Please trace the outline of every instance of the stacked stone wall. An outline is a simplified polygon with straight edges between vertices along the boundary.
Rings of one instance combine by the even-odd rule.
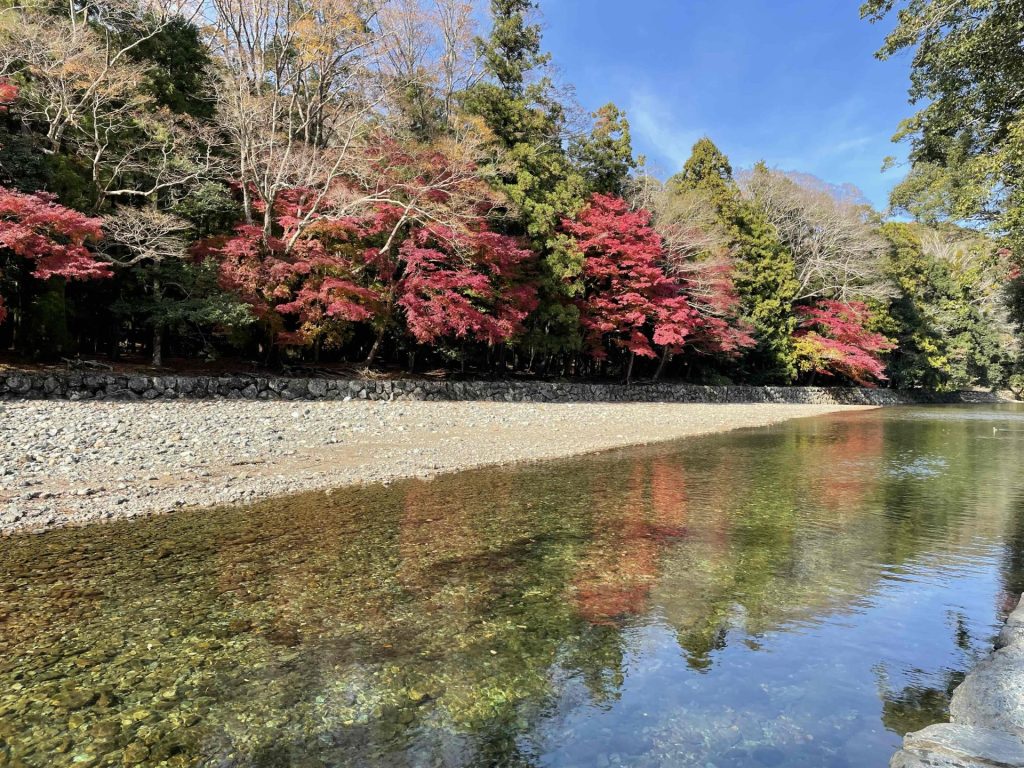
[[[105,373],[69,373],[0,372],[0,399],[130,400],[193,399],[302,400],[398,400],[544,402],[563,403],[598,402],[769,403],[894,405],[923,402],[997,402],[1000,396],[982,391],[939,394],[864,388],[741,386],[705,386],[667,383],[626,385],[593,383],[564,383],[527,381],[382,380],[283,377],[252,375],[208,376],[152,376]]]

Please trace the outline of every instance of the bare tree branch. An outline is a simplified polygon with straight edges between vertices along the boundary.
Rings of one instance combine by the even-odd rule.
[[[885,298],[892,295],[893,288],[882,274],[882,261],[888,247],[870,216],[871,211],[855,188],[830,186],[812,177],[789,174],[767,169],[762,166],[740,178],[744,194],[762,210],[792,253],[796,264],[799,287],[796,301],[830,297],[844,301],[856,298]]]

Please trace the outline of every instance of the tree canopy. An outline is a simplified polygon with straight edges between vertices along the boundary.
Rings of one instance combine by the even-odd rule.
[[[10,354],[39,360],[73,353],[129,357],[244,360],[266,365],[437,366],[489,374],[705,381],[880,383],[937,388],[1001,384],[1018,370],[1015,308],[1021,306],[1017,186],[1021,60],[1017,6],[992,2],[868,2],[862,12],[874,20],[900,8],[900,18],[881,55],[915,48],[911,95],[925,106],[900,132],[911,141],[913,166],[893,201],[917,223],[890,222],[850,188],[763,164],[740,170],[708,136],[698,139],[683,167],[657,179],[635,153],[628,114],[614,103],[583,109],[545,51],[539,5],[532,0],[490,0],[488,26],[467,0],[254,0],[214,0],[200,7],[118,0],[10,7],[0,15],[0,342]]]

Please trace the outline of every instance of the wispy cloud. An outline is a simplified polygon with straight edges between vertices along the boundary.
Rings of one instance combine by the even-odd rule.
[[[862,136],[837,142],[830,143],[826,143],[818,147],[815,154],[820,158],[832,157],[842,155],[859,150],[869,146],[876,141],[876,137],[870,136]]]
[[[702,131],[687,126],[675,115],[673,110],[667,109],[664,101],[656,99],[648,88],[633,89],[626,110],[638,148],[651,154],[650,163],[660,175],[671,175],[680,170],[690,155],[693,143],[702,135]]]
[[[907,62],[898,57],[881,63],[874,56],[885,30],[857,21],[856,2],[838,11],[832,3],[785,2],[768,4],[762,0],[735,0],[725,3],[660,0],[632,4],[606,0],[591,0],[582,14],[578,0],[545,0],[543,6],[551,22],[546,39],[585,108],[592,109],[611,100],[627,109],[633,129],[635,151],[647,155],[660,176],[677,172],[689,155],[693,142],[706,132],[727,155],[737,170],[764,159],[771,166],[810,172],[832,183],[854,182],[882,207],[897,172],[881,174],[882,159],[891,154],[903,157],[906,149],[889,144],[889,136],[911,111],[906,102]]]

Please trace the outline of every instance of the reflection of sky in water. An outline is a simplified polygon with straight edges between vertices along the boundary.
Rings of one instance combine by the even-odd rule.
[[[903,697],[924,691],[926,702],[936,681],[967,666],[975,653],[955,647],[941,654],[933,638],[950,638],[962,620],[975,629],[987,621],[990,596],[999,588],[989,559],[981,567],[959,569],[956,582],[957,600],[950,604],[950,580],[934,570],[923,571],[912,578],[898,575],[899,588],[883,587],[851,615],[823,616],[811,623],[795,622],[751,640],[741,628],[730,633],[712,668],[695,677],[680,660],[672,628],[657,620],[634,631],[624,684],[619,698],[608,707],[578,705],[583,697],[569,685],[564,694],[566,716],[542,731],[539,750],[542,765],[682,765],[749,766],[763,765],[860,767],[887,764],[886,756],[898,748],[900,739],[880,718],[880,697],[889,698],[890,718],[898,718]]]
[[[890,475],[898,477],[900,476],[924,478],[941,474],[947,466],[947,461],[939,456],[906,456],[899,459],[890,465],[887,471]]]
[[[778,427],[544,464],[284,499],[246,510],[187,512],[165,518],[0,541],[0,762],[37,766],[167,765],[270,766],[792,766],[854,768],[885,765],[902,733],[943,717],[949,692],[974,659],[986,650],[1013,591],[1024,589],[1024,479],[1020,477],[1024,423],[1013,409],[903,408],[792,422]]]

